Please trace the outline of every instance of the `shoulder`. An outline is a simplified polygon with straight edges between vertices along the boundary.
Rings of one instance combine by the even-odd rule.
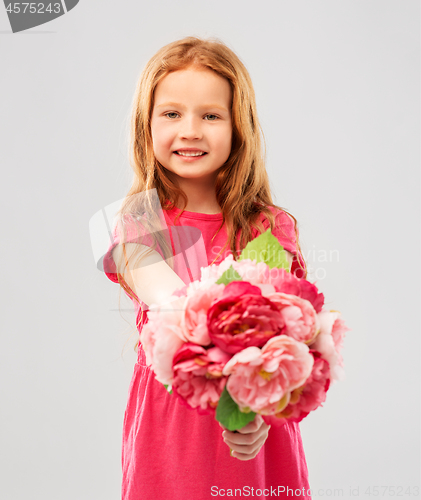
[[[288,229],[288,232],[294,231],[295,223],[292,217],[288,213],[281,209],[275,207],[269,206],[267,207],[275,217],[275,222],[274,229],[279,227],[283,227],[284,229]],[[271,225],[267,216],[264,212],[260,212],[260,218],[266,231]]]
[[[274,226],[271,233],[276,237],[284,249],[291,254],[289,257],[290,264],[292,259],[291,271],[297,278],[305,278],[306,274],[305,267],[305,262],[302,254],[300,250],[298,241],[299,237],[299,231],[294,218],[284,210],[269,206],[267,208],[271,211],[275,218]],[[270,223],[265,213],[261,212],[260,217],[263,224],[264,230],[266,230],[270,227]]]
[[[283,247],[288,251],[294,255],[297,251],[297,238],[295,222],[293,218],[285,211],[279,208],[269,206],[267,207],[274,216],[274,225],[271,232],[278,240]],[[270,222],[267,216],[264,212],[261,212],[260,216],[265,232],[270,226]]]

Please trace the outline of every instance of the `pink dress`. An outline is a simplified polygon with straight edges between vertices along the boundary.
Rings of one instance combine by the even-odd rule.
[[[176,396],[167,392],[163,385],[155,380],[153,372],[146,364],[144,350],[139,346],[138,357],[130,385],[123,426],[122,459],[122,500],[206,500],[221,496],[246,496],[252,498],[289,498],[298,496],[303,499],[311,499],[307,467],[298,424],[293,423],[278,427],[271,426],[268,438],[256,457],[248,461],[242,461],[230,456],[230,450],[222,438],[222,430],[213,415],[202,415],[182,404]],[[176,224],[200,228],[206,249],[208,265],[212,262],[227,239],[225,225],[211,242],[222,221],[222,214],[205,214],[185,211]],[[293,221],[285,212],[277,211],[276,216],[276,227],[272,232],[279,240],[282,246],[294,255],[293,272],[298,268]],[[104,259],[106,274],[112,281],[118,283],[111,251],[118,242],[114,239]],[[163,211],[169,229],[174,224],[174,218],[181,211],[176,208]],[[228,247],[217,263],[231,253]],[[262,216],[264,227],[269,227],[269,221]],[[135,302],[139,320],[141,311],[139,305]],[[297,255],[301,262],[303,256]],[[138,328],[140,332],[144,322]]]

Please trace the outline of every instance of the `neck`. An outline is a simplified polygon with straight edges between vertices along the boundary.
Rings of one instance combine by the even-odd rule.
[[[185,208],[186,211],[196,212],[208,214],[215,214],[221,212],[221,208],[218,203],[216,197],[214,181],[211,183],[205,181],[201,182],[197,179],[178,178],[178,186],[183,190],[187,197],[187,204]]]

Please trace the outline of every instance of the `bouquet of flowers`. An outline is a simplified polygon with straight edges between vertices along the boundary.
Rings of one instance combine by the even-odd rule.
[[[148,312],[148,320],[141,331],[140,340],[146,355],[146,361],[155,373],[155,377],[188,406],[202,413],[213,413],[221,424],[232,431],[247,425],[258,412],[269,425],[282,425],[288,421],[298,422],[324,402],[331,381],[341,379],[343,374],[343,361],[340,352],[345,332],[349,330],[337,311],[323,310],[324,297],[313,284],[288,272],[289,266],[284,249],[269,229],[247,244],[236,262],[231,254],[219,264],[201,268],[201,278],[175,292],[175,307],[152,305]]]

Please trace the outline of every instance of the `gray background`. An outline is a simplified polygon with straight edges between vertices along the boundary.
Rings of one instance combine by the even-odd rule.
[[[164,44],[187,35],[221,37],[242,59],[251,73],[268,151],[268,169],[277,203],[293,213],[299,222],[303,249],[314,278],[325,294],[328,308],[339,309],[350,328],[344,347],[347,379],[331,387],[325,404],[301,423],[312,488],[320,498],[372,498],[364,493],[369,486],[412,487],[419,484],[419,83],[419,2],[411,0],[336,0],[259,2],[219,1],[110,2],[82,1],[72,11],[51,23],[12,35],[4,7],[0,6],[1,101],[0,107],[2,243],[1,386],[0,497],[7,500],[110,500],[120,498],[120,454],[122,421],[135,357],[134,315],[123,293],[118,312],[119,288],[96,269],[90,244],[89,219],[101,208],[125,196],[132,176],[126,159],[127,119],[137,78],[146,61]],[[380,492],[380,498],[392,497],[392,490]]]

